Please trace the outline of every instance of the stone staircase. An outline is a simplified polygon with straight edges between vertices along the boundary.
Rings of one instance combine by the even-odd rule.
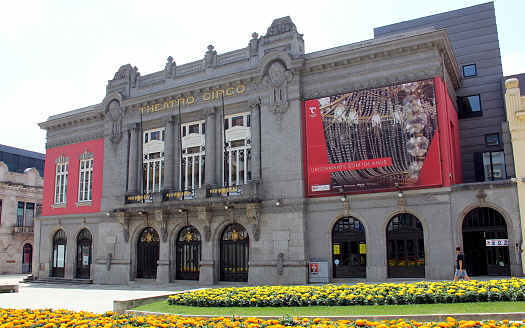
[[[54,284],[67,284],[80,285],[93,284],[93,280],[89,279],[68,278],[52,277],[45,277],[37,279],[31,280],[30,281],[31,283],[35,283]]]

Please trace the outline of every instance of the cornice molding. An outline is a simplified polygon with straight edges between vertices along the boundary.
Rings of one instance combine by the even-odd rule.
[[[103,139],[105,135],[101,132],[102,133],[98,133],[84,136],[66,139],[54,142],[50,142],[46,143],[46,149],[48,149],[58,147],[85,142],[94,140]]]

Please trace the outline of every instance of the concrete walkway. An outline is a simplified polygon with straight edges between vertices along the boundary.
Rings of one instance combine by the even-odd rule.
[[[127,286],[117,285],[68,285],[19,283],[26,275],[0,275],[0,284],[19,284],[19,291],[15,293],[0,293],[0,308],[27,309],[41,309],[45,308],[56,309],[66,309],[76,311],[88,311],[101,314],[107,311],[113,311],[113,300],[129,300],[173,294],[182,291],[202,288],[203,287],[187,286],[182,285],[178,286],[134,285]]]

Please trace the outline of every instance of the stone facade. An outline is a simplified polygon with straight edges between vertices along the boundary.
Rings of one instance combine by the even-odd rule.
[[[194,240],[192,232],[185,241],[179,233],[191,225],[200,233],[199,285],[208,285],[237,278],[250,284],[306,284],[318,272],[311,272],[310,262],[329,263],[327,280],[345,279],[336,276],[335,251],[332,231],[340,218],[351,217],[358,219],[364,227],[366,248],[358,252],[367,259],[361,263],[367,281],[383,281],[390,277],[388,248],[386,234],[393,216],[411,214],[421,221],[424,242],[422,264],[423,276],[428,279],[451,279],[455,245],[462,245],[462,222],[469,211],[482,207],[499,211],[507,223],[508,243],[520,242],[521,232],[515,185],[508,180],[426,188],[306,198],[303,101],[349,92],[437,78],[445,82],[449,98],[453,100],[462,80],[446,31],[429,28],[383,37],[308,54],[304,53],[304,39],[288,16],[274,21],[263,37],[254,32],[246,48],[219,55],[211,44],[202,60],[179,66],[170,56],[163,70],[142,76],[136,67],[124,64],[108,82],[106,95],[100,104],[51,117],[39,125],[48,131],[48,149],[57,152],[62,147],[103,139],[103,165],[93,170],[103,170],[101,208],[81,213],[61,212],[45,201],[43,205],[48,214],[37,220],[39,252],[35,257],[34,274],[38,277],[52,276],[54,237],[57,231],[63,231],[67,237],[63,273],[65,277],[75,277],[79,261],[75,251],[79,232],[88,229],[93,237],[89,275],[96,284],[127,284],[142,278],[155,279],[158,284],[177,283],[179,245]],[[244,240],[235,229],[225,234],[232,225],[243,227],[250,239],[243,258],[248,260],[246,274],[228,274],[227,242]],[[236,140],[235,134],[247,137],[242,144],[250,152],[248,181],[233,184],[229,181],[243,174],[238,161],[234,173],[231,169],[233,142],[225,149],[223,141]],[[145,256],[139,254],[144,241],[156,241],[158,253],[153,273],[142,272]],[[203,167],[205,175],[197,188],[184,188],[190,169],[187,165],[190,158],[199,164],[191,168],[191,175]],[[512,251],[505,265],[513,275],[521,274],[521,258]],[[157,180],[155,163],[162,163],[162,180]],[[250,124],[233,125],[233,120],[249,118]],[[205,133],[187,134],[205,127]],[[153,228],[156,233],[144,234],[147,228]],[[53,159],[48,158],[48,165],[54,165]],[[198,155],[205,151],[205,161]]]
[[[517,183],[517,191],[519,199],[520,217],[525,218],[525,155],[522,150],[525,146],[525,96],[521,96],[520,85],[520,80],[522,83],[525,79],[525,75],[522,74],[516,77],[505,79],[505,97],[506,109],[508,120],[508,128],[511,136],[516,174],[516,178],[512,179]],[[525,254],[523,248],[522,239],[520,242],[515,244],[516,251],[521,254],[522,264],[525,260]],[[522,220],[522,237],[525,233],[524,226]]]
[[[35,168],[27,168],[24,173],[10,172],[6,164],[0,161],[0,213],[1,217],[0,226],[0,261],[2,264],[0,274],[8,274],[31,273],[32,255],[35,246],[33,236],[34,232],[33,223],[34,218],[38,215],[39,209],[42,199],[43,183],[43,179]]]

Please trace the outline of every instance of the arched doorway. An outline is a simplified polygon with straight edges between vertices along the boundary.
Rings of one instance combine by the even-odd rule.
[[[141,278],[156,279],[157,273],[157,262],[159,259],[159,248],[160,244],[159,240],[159,236],[155,229],[151,227],[146,227],[141,233],[137,242],[137,278]]]
[[[76,271],[76,278],[85,279],[90,279],[90,266],[92,262],[92,253],[92,235],[88,229],[84,229],[77,235],[77,248]]]
[[[353,217],[345,217],[338,220],[332,230],[333,278],[366,278],[366,246],[365,229],[362,223],[357,219]]]
[[[199,280],[199,275],[200,269],[199,264],[201,257],[201,237],[199,232],[194,226],[185,226],[179,233],[176,242],[176,280]]]
[[[401,213],[392,218],[388,224],[386,233],[387,245],[388,278],[425,278],[425,260],[424,245],[423,228],[421,223],[418,218],[411,214],[407,213]]]
[[[496,210],[486,207],[479,207],[470,211],[463,220],[462,226],[463,242],[465,258],[465,265],[469,276],[490,275],[510,275],[510,266],[507,225],[503,216]]]
[[[25,243],[23,247],[22,267],[22,273],[31,273],[32,271],[32,245],[28,243]]]
[[[244,282],[248,282],[249,239],[249,235],[243,226],[239,224],[230,224],[222,233],[220,244],[220,280],[223,281]]]
[[[64,230],[60,229],[54,234],[53,239],[53,253],[52,268],[51,277],[64,277],[65,270],[66,256],[66,250],[67,238]]]

